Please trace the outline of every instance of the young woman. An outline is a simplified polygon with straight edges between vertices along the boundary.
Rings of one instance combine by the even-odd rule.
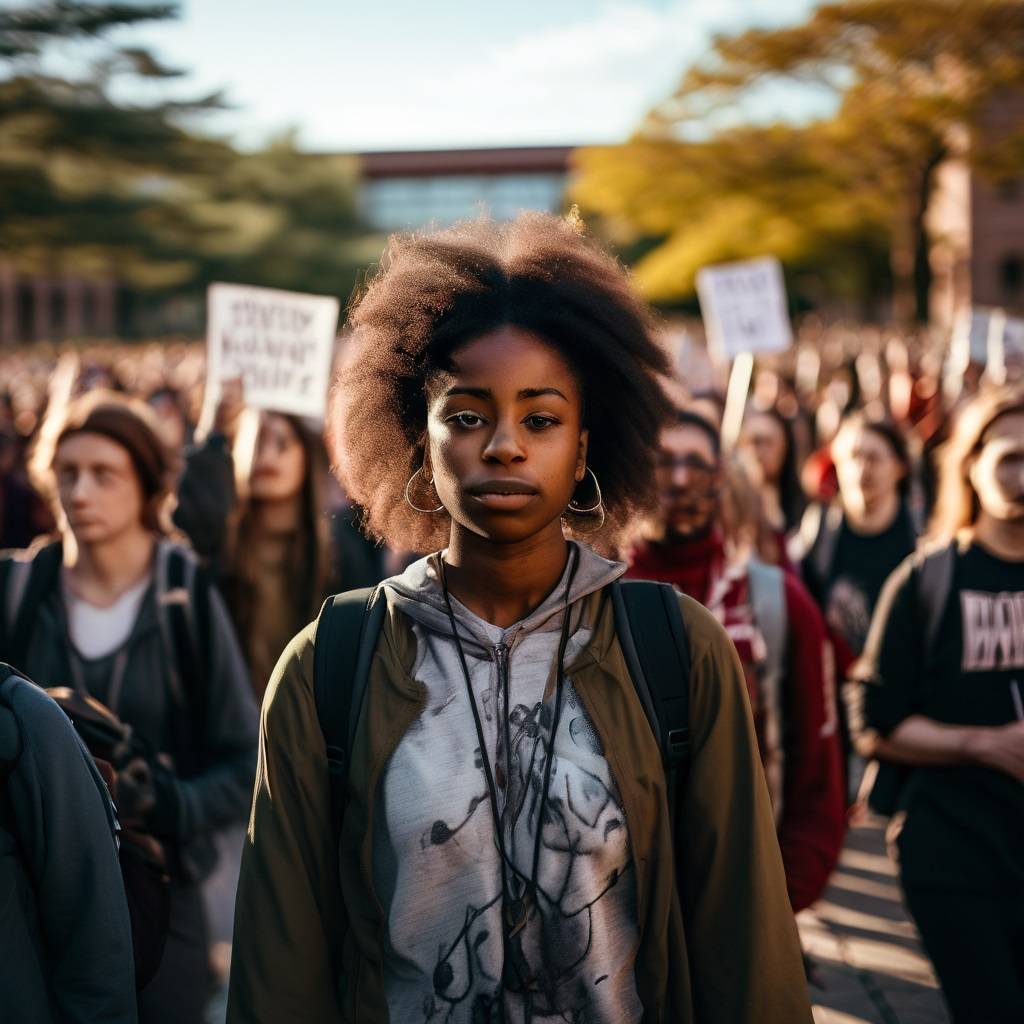
[[[351,509],[341,509],[328,519],[328,470],[323,440],[299,417],[271,412],[260,413],[255,449],[246,454],[228,442],[236,436],[234,421],[242,409],[240,393],[231,392],[219,407],[213,430],[205,444],[188,452],[186,469],[179,486],[175,522],[187,533],[216,576],[242,645],[256,697],[261,699],[277,659],[291,638],[316,614],[328,593],[376,584],[382,576],[381,553],[355,530]]]
[[[939,545],[928,555],[907,559],[886,583],[872,626],[868,646],[858,670],[864,721],[857,721],[861,752],[910,767],[897,801],[903,824],[898,839],[901,877],[906,897],[957,1024],[976,1021],[1001,1024],[1024,1019],[1024,705],[1024,391],[1003,390],[981,395],[963,410],[942,463],[942,484],[932,535]]]
[[[857,412],[844,419],[831,446],[839,483],[839,500],[830,507],[811,506],[800,529],[804,555],[801,566],[808,588],[822,609],[834,643],[841,677],[862,651],[876,601],[887,576],[915,549],[916,531],[908,501],[911,468],[905,440],[897,427],[886,421],[872,420]]]
[[[393,239],[382,269],[352,313],[352,357],[335,392],[335,416],[346,484],[380,538],[433,553],[382,585],[388,610],[373,659],[353,747],[340,842],[331,834],[327,764],[312,692],[314,629],[302,631],[277,666],[264,703],[262,756],[239,886],[229,1006],[231,1021],[649,1021],[784,1022],[810,1020],[805,980],[742,675],[726,633],[696,602],[680,598],[691,651],[691,765],[673,836],[660,753],[624,664],[607,587],[625,570],[573,536],[588,532],[607,548],[652,500],[658,429],[669,410],[655,375],[666,370],[645,312],[617,265],[565,222],[525,214],[504,228],[478,222],[434,235]]]
[[[127,724],[148,754],[129,764],[119,781],[119,811],[134,826],[160,837],[170,854],[170,926],[159,972],[140,994],[139,1015],[141,1022],[199,1022],[211,988],[208,939],[200,886],[217,859],[212,841],[215,830],[244,817],[256,758],[257,717],[234,632],[218,594],[198,576],[174,586],[169,579],[172,558],[185,567],[191,557],[164,537],[164,514],[172,480],[172,462],[158,437],[152,414],[144,404],[96,391],[72,402],[55,430],[55,445],[35,452],[35,481],[57,504],[61,530],[58,542],[23,553],[4,565],[3,627],[0,631],[0,654],[42,687],[69,686],[102,702]],[[170,608],[182,606],[195,626],[184,644],[174,640]]]
[[[749,456],[747,465],[753,479],[757,482],[764,515],[772,531],[779,550],[779,561],[786,560],[786,547],[788,539],[799,527],[807,503],[800,483],[798,469],[798,456],[792,424],[774,408],[753,409],[745,418],[740,438],[741,451]]]

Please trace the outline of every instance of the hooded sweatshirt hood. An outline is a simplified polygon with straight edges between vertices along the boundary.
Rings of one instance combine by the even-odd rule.
[[[537,608],[506,629],[487,622],[452,597],[450,618],[441,582],[441,553],[422,559],[385,584],[389,605],[409,618],[417,649],[412,675],[425,690],[423,710],[389,758],[381,784],[382,813],[374,821],[374,887],[388,921],[385,987],[391,1020],[434,1020],[443,1007],[454,1024],[499,1016],[509,1024],[572,1019],[605,1020],[637,1024],[643,1016],[632,967],[639,941],[632,854],[620,796],[600,742],[574,686],[574,664],[594,625],[583,619],[588,597],[622,575],[626,566],[600,557],[586,545],[572,542],[561,578]],[[517,971],[538,979],[542,989],[529,996],[502,982]],[[567,613],[569,634],[560,674],[556,666]],[[519,923],[508,932],[512,913]],[[454,616],[459,643],[451,633]]]
[[[568,602],[577,617],[576,605],[584,598],[621,577],[627,571],[624,563],[603,558],[587,545],[570,540],[568,550],[570,555],[559,581],[540,605],[521,620],[503,629],[484,620],[451,595],[451,604],[459,630],[459,636],[468,654],[473,647],[477,653],[501,643],[512,644],[524,634],[561,629],[563,612],[566,606],[566,583],[573,566],[572,549],[578,553],[578,561],[569,591]],[[440,562],[446,552],[441,551],[414,562],[400,575],[384,581],[392,604],[412,619],[434,632],[451,637],[451,625],[442,589]],[[571,623],[571,631],[575,631],[578,619]]]

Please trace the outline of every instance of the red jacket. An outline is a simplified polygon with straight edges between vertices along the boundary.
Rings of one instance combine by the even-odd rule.
[[[785,672],[777,714],[781,721],[782,796],[778,832],[791,902],[795,913],[819,899],[837,862],[845,834],[846,810],[836,716],[834,669],[822,615],[802,583],[792,573],[782,573],[788,630]],[[764,640],[751,630],[752,616],[743,565],[726,567],[722,545],[716,536],[681,545],[642,544],[633,551],[628,577],[666,581],[708,606],[733,637],[747,674],[756,721],[765,717],[757,681],[757,664],[762,661]],[[767,764],[771,752],[762,748],[762,758]]]

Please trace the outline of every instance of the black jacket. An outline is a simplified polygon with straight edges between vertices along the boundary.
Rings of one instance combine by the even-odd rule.
[[[134,1024],[136,1017],[135,981],[129,915],[117,856],[116,821],[108,792],[94,764],[64,713],[43,691],[0,662],[0,980],[0,1017],[7,1024]]]

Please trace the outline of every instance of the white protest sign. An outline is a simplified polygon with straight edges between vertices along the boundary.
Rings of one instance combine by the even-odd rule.
[[[208,289],[207,354],[207,393],[215,402],[222,381],[242,377],[245,403],[250,407],[324,419],[340,303],[336,298],[248,286],[217,283]]]
[[[1003,324],[1002,341],[1002,353],[1004,378],[1011,381],[1019,381],[1024,375],[1024,318],[1012,317],[1006,317]]]
[[[957,323],[954,335],[954,346],[958,352],[958,362],[964,365],[970,362],[985,364],[989,357],[990,337],[993,333],[993,326],[999,331],[999,318],[993,316],[993,310],[975,307],[964,311]]]
[[[778,352],[787,349],[793,341],[781,264],[774,258],[767,258],[701,268],[697,275],[697,287],[701,310],[710,347],[726,358],[734,358],[742,353]]]

